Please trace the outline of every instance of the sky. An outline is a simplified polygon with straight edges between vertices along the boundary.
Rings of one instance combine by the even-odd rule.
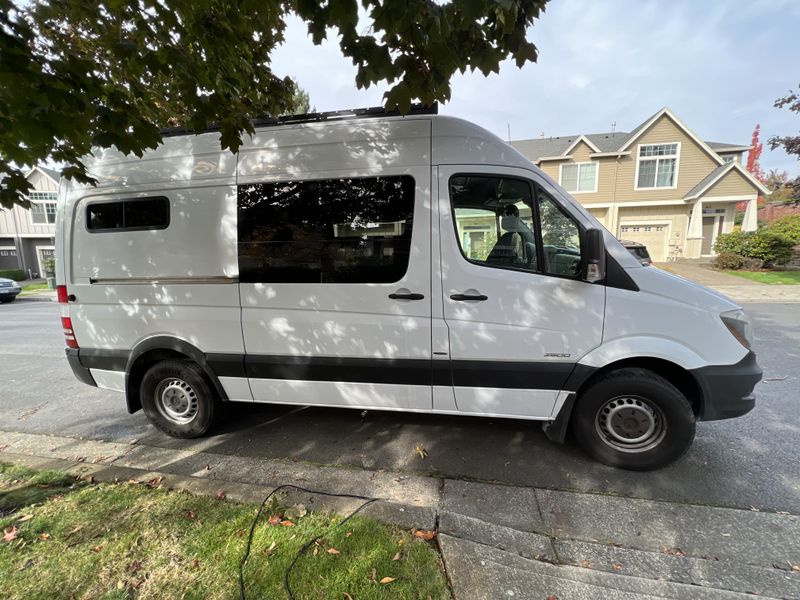
[[[774,108],[773,102],[800,84],[800,0],[552,0],[527,35],[539,49],[538,62],[519,69],[510,61],[503,62],[499,73],[485,78],[478,72],[453,77],[451,100],[438,112],[471,120],[507,140],[509,127],[512,140],[610,131],[614,122],[618,131],[629,131],[666,105],[704,140],[749,145],[756,122],[761,124],[762,169],[786,170],[793,176],[800,175],[800,161],[778,150],[770,151],[765,141],[772,135],[797,135],[800,130],[800,114]],[[310,95],[312,105],[322,111],[381,105],[387,84],[360,91],[355,88],[355,66],[340,54],[335,36],[318,47],[313,45],[301,21],[289,19],[285,42],[273,55],[274,72],[293,76]]]

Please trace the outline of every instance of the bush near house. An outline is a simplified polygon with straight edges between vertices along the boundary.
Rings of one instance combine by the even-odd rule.
[[[781,265],[791,261],[794,243],[786,238],[768,231],[748,232],[735,231],[730,233],[719,235],[713,249],[719,254],[729,253],[736,254],[743,257],[762,260],[764,265]]]
[[[18,269],[13,270],[0,270],[0,278],[6,278],[11,279],[17,281],[25,280],[27,278],[23,271]]]
[[[800,244],[800,214],[795,214],[782,217],[773,222],[768,228],[768,232],[777,235],[781,236],[790,240],[795,244]]]
[[[764,265],[762,260],[743,256],[733,253],[723,253],[716,256],[712,263],[715,268],[723,270],[759,270]]]

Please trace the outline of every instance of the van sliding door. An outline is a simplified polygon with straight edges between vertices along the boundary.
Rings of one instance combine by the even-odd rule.
[[[259,155],[265,152],[256,140],[241,152],[238,188],[238,235],[242,325],[246,351],[245,370],[256,402],[394,409],[430,410],[431,406],[431,324],[430,230],[430,168],[426,150],[405,157],[424,162],[423,166],[387,164],[380,169],[314,172],[266,177],[258,173]],[[349,149],[339,148],[340,156],[319,157],[322,163],[348,159],[356,144],[351,141]],[[420,140],[389,140],[387,144],[419,142],[420,148],[429,148],[429,139],[423,135]],[[305,153],[332,152],[321,144],[305,148]],[[291,155],[291,148],[282,147],[280,151]]]

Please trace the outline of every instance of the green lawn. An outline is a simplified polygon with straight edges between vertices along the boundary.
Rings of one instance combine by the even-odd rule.
[[[725,273],[744,278],[761,283],[768,284],[784,285],[789,284],[800,284],[800,271],[744,271],[726,270]]]
[[[0,527],[4,536],[0,551],[0,598],[101,598],[105,600],[135,598],[238,598],[238,567],[257,506],[155,488],[135,483],[93,484],[78,482],[59,472],[39,472],[0,464]],[[451,597],[434,544],[416,538],[409,532],[357,516],[319,542],[299,559],[290,576],[295,598],[365,599],[382,598],[438,599]],[[284,598],[283,575],[300,547],[343,517],[277,507],[277,503],[269,507],[255,533],[251,556],[245,570],[247,598]]]
[[[22,286],[22,294],[43,290],[47,289],[47,282],[41,283],[35,283]]]

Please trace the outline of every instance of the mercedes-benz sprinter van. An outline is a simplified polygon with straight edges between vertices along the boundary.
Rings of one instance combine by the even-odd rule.
[[[254,402],[514,418],[541,421],[548,438],[562,442],[568,431],[598,461],[629,469],[653,469],[677,459],[692,445],[696,421],[739,417],[754,408],[753,388],[762,376],[751,347],[751,327],[739,306],[717,293],[656,268],[642,266],[595,218],[549,177],[499,138],[469,122],[419,111],[403,117],[367,112],[317,115],[304,119],[260,122],[236,154],[221,150],[217,133],[170,132],[158,148],[137,159],[113,150],[97,150],[86,160],[94,187],[63,179],[59,193],[56,240],[57,278],[68,361],[77,377],[88,384],[126,393],[128,412],[143,410],[155,427],[175,437],[198,437],[211,431],[220,402]]]

